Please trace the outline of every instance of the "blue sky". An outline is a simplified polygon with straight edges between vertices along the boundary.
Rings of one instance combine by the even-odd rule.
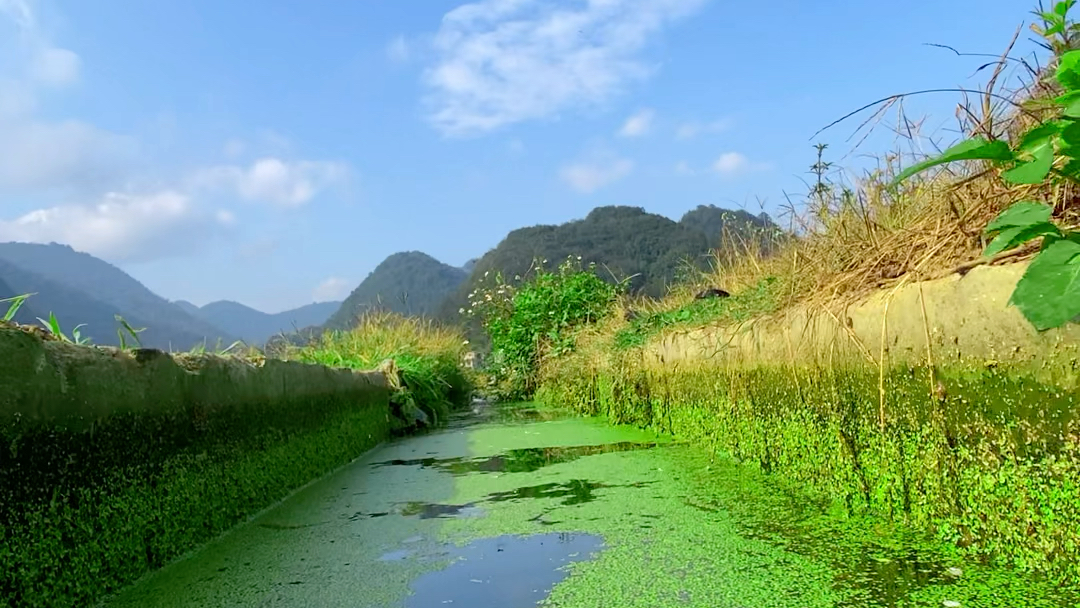
[[[0,0],[0,240],[63,242],[113,262],[165,297],[203,303],[230,298],[271,313],[314,301],[342,298],[390,253],[419,249],[455,266],[485,253],[516,227],[573,220],[599,205],[629,204],[674,218],[702,203],[764,211],[776,216],[785,192],[799,195],[814,155],[810,137],[820,127],[868,101],[907,90],[978,85],[980,58],[960,57],[922,43],[944,43],[968,52],[1000,53],[1033,6],[1014,0],[759,2],[711,0],[368,0],[260,1]],[[929,115],[924,132],[949,143],[957,94],[913,98],[905,107],[911,116]],[[841,165],[856,170],[866,162],[858,154],[886,152],[893,140],[881,130],[852,155],[848,138],[857,120],[824,133]],[[1015,55],[1035,51],[1026,28]]]

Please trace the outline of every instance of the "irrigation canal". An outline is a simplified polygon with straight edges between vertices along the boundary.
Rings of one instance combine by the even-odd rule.
[[[1056,597],[1054,589],[1014,574],[981,567],[880,524],[846,518],[843,513],[808,501],[779,480],[703,451],[648,432],[519,405],[477,409],[452,421],[446,429],[390,442],[301,490],[210,544],[148,576],[104,604],[111,607],[173,608],[190,607],[523,608],[540,604],[568,608],[745,608],[861,606],[1076,606],[1075,598]]]

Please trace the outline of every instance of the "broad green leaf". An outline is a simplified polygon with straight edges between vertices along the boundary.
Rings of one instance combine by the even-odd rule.
[[[1064,18],[1069,10],[1074,4],[1075,0],[1063,0],[1056,3],[1053,8],[1053,12],[1058,16]]]
[[[1041,252],[1031,263],[1016,287],[1009,302],[1016,305],[1028,320],[1040,331],[1058,327],[1080,316],[1080,243],[1067,239],[1059,239]]]
[[[1080,120],[1062,121],[1068,123],[1060,130],[1060,141],[1063,148],[1068,148],[1080,146]],[[1076,99],[1080,102],[1080,96]]]
[[[1040,147],[1052,141],[1052,139],[1074,125],[1077,121],[1052,120],[1031,129],[1024,135],[1016,149],[1017,151],[1022,152],[1032,153]]]
[[[1058,173],[1075,181],[1080,181],[1080,157],[1069,154],[1071,160],[1058,171]]]
[[[1015,203],[1001,213],[987,225],[984,231],[987,234],[1013,227],[1019,227],[1024,228],[1049,222],[1052,212],[1052,208],[1044,204],[1027,201]]]
[[[1001,230],[998,234],[988,245],[982,254],[987,257],[991,257],[999,253],[1016,247],[1036,238],[1049,235],[1060,236],[1060,230],[1050,221],[1027,226],[1012,226]]]
[[[910,167],[900,173],[893,182],[894,185],[922,171],[935,166],[962,160],[988,160],[1005,162],[1014,159],[1014,155],[1006,142],[1000,140],[988,141],[983,138],[972,138],[959,143],[949,148],[937,157],[925,160]]]
[[[1080,118],[1080,98],[1069,101],[1066,105],[1063,111],[1063,115],[1070,118]],[[1077,77],[1078,83],[1077,88],[1080,88],[1080,76]],[[1076,92],[1080,93],[1080,91]]]
[[[1051,143],[1045,141],[1041,146],[1032,151],[1032,160],[1018,165],[1000,175],[1004,181],[1015,184],[1040,184],[1050,172],[1054,158],[1054,151]]]
[[[1057,71],[1068,70],[1076,71],[1080,65],[1080,51],[1076,50],[1071,50],[1061,55]]]
[[[1073,50],[1062,55],[1056,72],[1055,77],[1062,86],[1068,91],[1074,91],[1080,88],[1080,52]]]

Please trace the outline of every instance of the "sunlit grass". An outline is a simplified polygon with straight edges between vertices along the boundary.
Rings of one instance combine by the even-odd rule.
[[[387,312],[370,312],[360,317],[351,330],[325,332],[305,346],[286,348],[285,358],[304,362],[363,370],[375,369],[388,360],[392,360],[401,373],[402,392],[394,398],[416,405],[441,420],[453,409],[466,405],[473,384],[460,364],[468,347],[463,334],[458,328],[442,326],[431,321]]]

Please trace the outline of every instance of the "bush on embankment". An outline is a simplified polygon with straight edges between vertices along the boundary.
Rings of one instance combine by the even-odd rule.
[[[504,400],[521,400],[530,397],[538,385],[540,363],[543,356],[555,357],[574,350],[576,332],[609,315],[620,294],[625,291],[626,282],[614,284],[602,280],[596,273],[595,262],[583,267],[580,256],[570,256],[553,271],[544,268],[545,260],[537,260],[530,272],[509,281],[498,272],[469,294],[470,308],[466,312],[469,316],[479,318],[484,329],[490,338],[492,352],[485,367],[486,389],[491,396]]]
[[[991,102],[998,93],[986,92],[990,117],[969,106],[967,130],[1012,144],[997,148],[999,163],[959,162],[896,185],[897,156],[850,185],[831,182],[819,147],[818,177],[794,230],[769,253],[729,240],[714,269],[660,301],[623,301],[624,310],[576,333],[574,351],[543,356],[537,399],[620,421],[674,432],[791,480],[811,496],[841,502],[850,512],[897,519],[988,561],[1044,572],[1064,583],[1080,580],[1080,398],[1076,323],[1048,333],[1037,332],[1015,309],[1017,278],[1034,276],[1027,262],[1052,243],[1076,243],[1080,201],[1075,195],[1076,166],[1052,173],[1040,146],[1064,146],[1078,132],[1063,121],[1028,135],[1039,120],[1053,120],[1062,108],[1025,104],[1022,112],[999,112]],[[1047,289],[1074,290],[1079,257],[1063,260]],[[1039,215],[1029,224],[1002,223],[1017,201],[1029,201]],[[1059,93],[1041,75],[1018,94],[1020,102]],[[701,301],[692,295],[702,287],[723,287],[732,297]],[[1035,184],[1000,178],[1033,169],[1051,177]],[[940,284],[948,286],[948,302],[936,306],[929,294]],[[987,247],[995,233],[1012,239],[1007,249]],[[824,339],[808,338],[808,326],[829,327]],[[896,315],[918,321],[897,325]]]
[[[382,373],[329,368],[291,361],[246,359],[208,355],[169,355],[151,349],[117,350],[75,345],[38,330],[0,326],[0,426],[0,566],[0,606],[81,606],[90,604],[216,536],[286,496],[291,491],[362,454],[388,436],[392,426],[405,426],[391,417],[392,388]],[[416,325],[410,342],[384,350],[386,331],[369,323],[354,331],[348,356],[355,362],[398,356],[404,368],[439,385],[427,392],[414,381],[408,390],[420,400],[459,401],[467,386],[453,362],[454,351],[443,334]]]
[[[397,390],[390,396],[395,413],[408,422],[415,420],[408,412],[415,408],[422,411],[429,424],[441,424],[452,411],[466,406],[470,402],[474,381],[461,363],[468,346],[459,328],[442,326],[426,319],[404,316],[393,312],[373,311],[360,316],[351,330],[325,332],[305,346],[288,350],[286,356],[297,361],[361,370],[381,368],[400,379],[390,378],[391,383]]]

